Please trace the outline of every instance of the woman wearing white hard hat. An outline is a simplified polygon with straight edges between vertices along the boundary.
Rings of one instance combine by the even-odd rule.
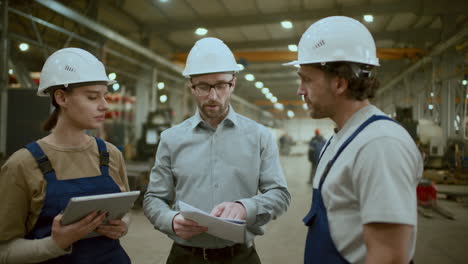
[[[48,58],[43,67],[38,92],[38,96],[50,96],[55,109],[44,125],[45,131],[52,131],[49,135],[27,145],[13,154],[1,168],[0,183],[0,197],[3,202],[0,208],[0,263],[130,263],[130,259],[120,244],[118,239],[127,233],[129,219],[127,215],[121,220],[113,220],[103,225],[107,212],[94,212],[78,222],[68,225],[61,225],[62,212],[71,197],[128,191],[128,185],[123,157],[116,147],[102,140],[87,135],[86,130],[95,129],[102,125],[107,108],[106,95],[108,87],[112,82],[107,77],[103,64],[87,51],[76,48],[65,48],[54,53]],[[100,236],[89,238],[85,237],[92,231],[96,231]]]

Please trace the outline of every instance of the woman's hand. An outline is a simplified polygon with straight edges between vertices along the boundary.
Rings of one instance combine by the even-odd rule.
[[[98,226],[102,224],[106,217],[106,212],[100,213],[100,214],[96,211],[95,211],[79,221],[72,224],[66,225],[61,225],[60,221],[63,215],[61,213],[54,218],[52,226],[52,238],[60,248],[65,249],[69,247],[75,242],[84,237],[91,232],[95,230]]]
[[[102,235],[112,239],[118,239],[123,236],[128,232],[128,227],[126,223],[122,220],[110,220],[108,224],[101,224],[96,230],[96,232]]]

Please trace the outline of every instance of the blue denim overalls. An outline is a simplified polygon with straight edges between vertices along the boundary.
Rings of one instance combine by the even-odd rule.
[[[57,180],[56,175],[48,158],[36,141],[24,146],[31,152],[44,176],[47,183],[46,193],[42,209],[33,230],[24,237],[30,239],[40,239],[51,235],[51,228],[54,217],[62,212],[72,197],[120,192],[120,189],[109,174],[109,153],[103,140],[95,138],[98,146],[101,175],[97,176],[65,180]],[[43,262],[44,263],[113,263],[122,264],[131,263],[130,259],[120,244],[119,240],[115,240],[102,236],[79,240],[72,245],[72,253],[53,259]]]

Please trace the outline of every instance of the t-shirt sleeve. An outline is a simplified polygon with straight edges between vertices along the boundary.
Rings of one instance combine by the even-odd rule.
[[[119,150],[118,155],[119,159],[119,174],[121,178],[124,185],[125,191],[129,191],[130,190],[128,181],[127,172],[124,159],[122,154]]]
[[[387,137],[374,139],[364,146],[357,154],[355,164],[353,168],[353,174],[358,178],[354,182],[361,209],[361,214],[362,224],[377,222],[416,225],[417,221],[417,211],[416,188],[420,170],[420,160],[417,152],[412,149],[412,147],[395,138]]]
[[[111,144],[107,142],[106,143],[108,150],[109,148],[110,158],[110,173],[114,180],[119,186],[122,191],[128,191],[130,190],[127,176],[127,172],[124,159],[122,153],[118,148]]]
[[[29,190],[24,178],[26,171],[22,162],[22,157],[24,153],[19,153],[17,152],[10,157],[2,167],[0,174],[0,198],[1,202],[0,211],[0,242],[10,240],[14,238],[20,238],[24,237],[27,231],[26,226],[31,197],[30,198]]]

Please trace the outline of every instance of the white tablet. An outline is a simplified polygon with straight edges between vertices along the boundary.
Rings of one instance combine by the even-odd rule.
[[[138,197],[141,191],[133,191],[129,192],[123,192],[107,194],[76,197],[71,198],[63,213],[63,216],[61,220],[61,224],[67,225],[80,220],[94,211],[108,212],[105,222],[109,220],[121,219],[132,207],[134,202]]]

